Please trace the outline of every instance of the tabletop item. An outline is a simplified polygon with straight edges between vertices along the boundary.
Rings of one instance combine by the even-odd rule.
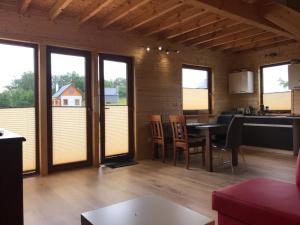
[[[188,225],[214,225],[214,221],[196,212],[186,208],[182,206],[172,202],[161,198],[153,196],[147,196],[123,202],[106,207],[102,208],[92,211],[81,214],[81,224],[84,225]]]

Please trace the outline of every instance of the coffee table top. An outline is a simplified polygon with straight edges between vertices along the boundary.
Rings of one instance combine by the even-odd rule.
[[[169,201],[162,198],[157,197],[153,196],[147,196],[123,202],[106,207],[84,213],[81,216],[82,225],[187,225],[185,224],[194,225],[214,225],[214,221],[200,214],[175,203]]]

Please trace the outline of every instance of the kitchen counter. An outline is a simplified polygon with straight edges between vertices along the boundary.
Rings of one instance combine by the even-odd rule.
[[[236,117],[243,118],[244,127],[243,125],[242,145],[245,145],[280,149],[293,151],[296,156],[300,148],[300,116],[296,116],[278,115],[274,116],[272,115],[256,116],[252,116],[236,115]]]

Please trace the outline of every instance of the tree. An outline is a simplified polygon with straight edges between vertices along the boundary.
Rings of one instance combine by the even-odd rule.
[[[68,73],[64,75],[53,75],[52,78],[52,94],[53,94],[57,91],[62,87],[68,84],[72,83],[75,87],[79,89],[84,96],[85,90],[85,77],[80,75],[74,71],[72,73]],[[58,90],[57,89],[58,86]]]
[[[5,90],[1,93],[0,94],[0,107],[5,108],[13,107],[11,108],[20,107],[33,107],[34,105],[34,85],[35,85],[33,72],[29,71],[30,72],[24,72],[19,79],[16,79],[12,81],[11,85],[7,86]]]
[[[280,86],[282,86],[284,88],[288,88],[288,81],[286,81],[281,78],[279,78],[278,81]]]

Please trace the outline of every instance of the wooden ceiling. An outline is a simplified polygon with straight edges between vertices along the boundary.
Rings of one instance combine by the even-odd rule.
[[[16,7],[20,14],[26,14],[32,9],[39,9],[47,12],[50,20],[55,20],[62,15],[70,16],[78,18],[78,23],[83,26],[88,23],[92,22],[97,24],[99,29],[115,29],[124,32],[137,32],[144,36],[155,36],[160,39],[189,46],[194,46],[200,49],[207,49],[224,51],[232,53],[260,49],[300,41],[300,12],[272,0],[17,0]]]

